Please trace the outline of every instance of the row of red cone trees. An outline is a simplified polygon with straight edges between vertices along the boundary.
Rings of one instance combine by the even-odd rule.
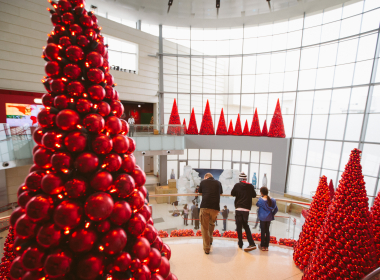
[[[342,176],[335,194],[328,188],[326,177],[321,177],[307,217],[298,241],[295,246],[293,258],[295,263],[304,273],[303,280],[335,279],[339,280],[352,279],[361,279],[380,265],[380,192],[370,212],[362,169],[360,162],[361,150],[355,149],[351,152],[349,161]]]
[[[193,107],[189,124],[187,128],[185,118],[183,122],[184,134],[201,135],[227,135],[250,136],[263,136],[284,138],[286,137],[284,127],[280,104],[278,98],[276,106],[268,132],[266,121],[265,119],[263,127],[261,131],[258,116],[257,109],[256,107],[250,130],[249,128],[248,121],[246,120],[243,131],[241,124],[240,115],[238,115],[234,130],[232,120],[230,120],[228,131],[227,128],[224,113],[222,108],[216,133],[214,127],[208,99],[207,101],[201,124],[200,130],[198,133],[198,128]],[[178,112],[178,108],[176,103],[176,99],[174,99],[171,115],[169,121],[169,125],[181,125],[180,117]],[[167,134],[180,134],[180,127],[173,126],[169,126]]]

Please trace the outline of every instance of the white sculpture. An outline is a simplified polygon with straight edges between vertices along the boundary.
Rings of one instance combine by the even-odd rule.
[[[239,182],[239,171],[237,170],[225,169],[221,175],[220,174],[219,181],[221,182],[223,189],[223,194],[231,194],[231,190],[232,190],[235,184]]]

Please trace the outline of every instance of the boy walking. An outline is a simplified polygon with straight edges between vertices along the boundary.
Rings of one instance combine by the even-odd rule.
[[[229,211],[229,210],[225,204],[224,208],[221,213],[223,218],[223,231],[226,231],[227,230],[226,227],[228,217]]]

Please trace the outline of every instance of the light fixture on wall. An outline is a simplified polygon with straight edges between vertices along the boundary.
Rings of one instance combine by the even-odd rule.
[[[35,98],[34,101],[35,102],[33,103],[42,104],[42,99],[40,98]]]
[[[169,13],[170,9],[171,5],[172,7],[173,1],[174,0],[169,0],[168,4],[168,8],[167,13]]]
[[[139,103],[138,107],[140,108],[141,106]]]
[[[270,0],[266,0],[268,4],[269,8],[270,12],[271,10],[271,4]]]
[[[216,0],[216,3],[217,15],[219,14],[220,2],[220,0]]]

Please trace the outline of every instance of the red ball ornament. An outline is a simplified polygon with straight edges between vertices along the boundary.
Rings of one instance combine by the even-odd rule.
[[[66,48],[71,45],[72,45],[70,38],[68,36],[64,36],[62,37],[61,37],[59,41],[59,45],[60,45],[64,48]]]
[[[46,259],[44,265],[44,271],[47,275],[48,276],[52,278],[56,278],[63,277],[70,271],[72,260],[68,255],[62,252],[58,253],[54,253],[49,255]]]
[[[54,61],[50,61],[45,64],[45,73],[46,73],[48,77],[55,78],[57,78],[59,76],[60,72],[60,66],[58,62]]]
[[[127,243],[127,235],[123,229],[121,228],[116,228],[111,230],[103,237],[101,242],[104,249],[103,252],[107,254],[114,255],[120,253],[123,249]]]
[[[148,240],[150,244],[154,244],[153,243],[157,237],[157,231],[152,225],[148,224],[147,223],[145,230],[142,235],[144,237]]]
[[[53,30],[56,36],[57,35],[58,37],[62,36],[65,30],[65,27],[62,25],[55,25],[53,29]]]
[[[10,217],[10,224],[13,228],[14,227],[19,217],[21,217],[24,213],[25,215],[25,209],[24,209],[21,207],[17,207],[12,213]]]
[[[66,55],[69,60],[73,62],[77,62],[83,59],[84,57],[84,53],[82,49],[78,46],[69,46],[66,50]]]
[[[63,12],[67,12],[71,10],[72,8],[72,7],[69,1],[65,0],[59,0],[58,2],[58,6],[59,10],[63,13]]]
[[[90,186],[94,189],[98,191],[107,191],[110,187],[112,183],[113,179],[111,174],[109,172],[105,171],[100,171],[93,176],[90,182]]]
[[[105,99],[111,101],[109,100],[114,100],[115,98],[114,99],[115,95],[115,92],[112,86],[108,85],[105,88],[106,96],[105,94]]]
[[[140,214],[139,213],[135,213],[133,217],[130,220],[127,228],[129,233],[135,236],[138,236],[142,234],[146,226],[146,221],[144,217]],[[147,240],[148,244],[150,243]],[[129,204],[132,206],[130,202]]]
[[[135,140],[129,137],[127,137],[129,144],[129,148],[127,152],[127,154],[131,154],[135,151],[136,145],[136,144]]]
[[[81,229],[76,229],[71,235],[69,238],[69,246],[72,251],[75,252],[79,253],[86,252],[90,251],[97,239],[97,235],[95,231],[89,229],[83,228],[79,228]]]
[[[109,63],[107,59],[104,59],[103,63],[102,67],[103,65],[103,68],[107,71],[109,71]]]
[[[70,154],[68,153],[62,152],[54,154],[51,158],[51,162],[53,169],[54,169],[61,172],[67,173],[72,166],[72,159]]]
[[[96,48],[95,47],[95,51],[102,55],[104,57],[106,53],[106,48],[102,42],[98,42],[98,44]]]
[[[66,82],[61,79],[51,79],[50,82],[50,91],[55,95],[64,94],[66,90]]]
[[[144,186],[140,186],[138,189],[143,195],[145,198],[147,195],[147,190],[145,186],[143,185]]]
[[[104,258],[101,254],[97,253],[90,253],[79,260],[78,265],[77,273],[76,274],[80,279],[89,280],[95,279],[97,277],[102,274],[102,273],[104,266]]]
[[[158,269],[161,263],[161,256],[160,252],[156,249],[155,248],[151,248],[148,258],[146,258],[146,262],[144,261],[151,271]]]
[[[104,75],[103,71],[97,68],[92,68],[88,70],[87,75],[88,79],[92,82],[98,84],[104,81]],[[112,109],[112,106],[111,107]]]
[[[25,269],[22,264],[22,260],[21,256],[17,256],[13,261],[10,267],[9,274],[12,280],[21,280],[21,279],[25,273]]]
[[[134,191],[129,197],[127,201],[129,203],[133,210],[139,210],[144,204],[145,198],[141,192],[139,191]],[[144,217],[145,223],[146,221]]]
[[[130,270],[133,272],[138,271],[136,270],[141,269],[142,265],[141,261],[139,260],[141,259],[135,258],[134,259],[133,258],[130,266]]]
[[[114,185],[116,192],[117,195],[122,198],[126,198],[133,192],[135,184],[134,180],[130,175],[126,174],[121,174],[115,179],[114,184]]]
[[[112,85],[114,84],[114,80],[113,76],[109,73],[107,73],[105,74],[105,78],[107,85],[113,86]]]
[[[80,119],[78,113],[73,110],[67,109],[66,109],[59,112],[56,119],[56,123],[59,128],[65,131],[70,131],[75,129],[79,123]]]
[[[62,16],[62,20],[65,25],[70,25],[74,23],[75,21],[75,19],[72,13],[68,12],[64,13]]]
[[[77,202],[75,201],[67,200],[62,202],[61,202],[55,209],[53,217],[54,219],[55,224],[65,230],[69,230],[74,228],[79,225],[83,213],[83,209],[81,205]]]
[[[41,182],[41,188],[45,193],[53,195],[56,194],[60,193],[64,189],[62,180],[61,179],[58,175],[51,173],[43,177],[43,178]]]
[[[63,136],[61,132],[57,130],[54,130],[46,132],[42,138],[42,145],[46,148],[53,150],[61,149],[63,146]]]
[[[90,152],[83,152],[85,153],[81,153],[76,159],[74,163],[74,165],[79,171],[83,173],[87,173],[95,171],[97,169],[99,162],[99,161],[98,157],[94,154]]]
[[[86,14],[85,14],[79,19],[81,24],[83,25],[81,26],[88,27],[86,28],[92,27],[93,23],[91,16],[90,16]]]
[[[37,150],[33,156],[34,163],[39,166],[45,169],[47,169],[51,167],[51,163],[50,163],[53,152],[49,150],[44,148],[41,148]]]
[[[104,99],[105,95],[105,91],[103,87],[99,85],[93,85],[89,87],[87,91],[90,96],[90,98],[94,101],[100,101]]]
[[[33,222],[30,218],[29,219],[25,213],[24,215],[20,216],[15,225],[15,230],[17,237],[21,238],[22,239],[27,239],[32,237],[35,235],[35,231],[37,224]]]
[[[65,137],[64,142],[66,149],[71,152],[80,152],[84,150],[86,148],[87,144],[87,136],[83,133],[78,131],[74,131],[72,132],[71,132]]]
[[[55,125],[56,113],[55,114],[52,110],[45,108],[39,112],[37,116],[37,120],[39,124],[42,128],[51,128]]]
[[[39,280],[43,278],[44,276],[43,272],[41,271],[29,271],[27,272],[26,272],[22,278],[22,280]]]
[[[38,270],[42,268],[43,267],[44,253],[38,246],[34,245],[25,250],[22,255],[22,263],[25,269],[28,270]]]
[[[121,131],[122,127],[122,123],[121,123],[120,119],[115,116],[111,116],[107,118],[105,124],[105,130],[111,134],[117,134]],[[127,141],[123,136],[124,140],[123,140],[126,144],[127,142]]]
[[[50,196],[43,194],[41,194],[36,196],[31,199],[30,200],[26,206],[26,214],[29,219],[36,223],[41,221],[48,220],[52,213],[53,208],[54,206],[52,198]]]
[[[112,138],[113,146],[113,150],[117,153],[123,154],[127,152],[129,148],[129,142],[125,136],[121,135],[117,135]],[[121,123],[117,123],[116,121],[116,127],[113,128],[116,130],[118,129],[118,125],[120,124],[120,129],[121,127]],[[125,172],[129,172],[131,171],[127,171]],[[107,128],[110,129],[112,128]],[[127,156],[129,155],[124,155]],[[133,166],[134,168],[134,163]]]
[[[88,114],[83,120],[83,124],[86,129],[90,132],[96,133],[98,134],[104,129],[105,123],[104,118],[97,114]]]
[[[119,170],[121,166],[122,162],[122,161],[121,157],[117,154],[113,153],[106,155],[103,161],[102,168],[103,168],[110,172],[114,172]]]
[[[96,227],[97,231],[103,233],[108,232],[110,230],[111,226],[111,225],[110,221],[106,220],[102,220],[104,221],[100,221]]]
[[[151,208],[147,205],[144,204],[142,208],[138,210],[137,214],[138,213],[139,213],[143,215],[147,222],[151,217]]]
[[[89,100],[88,99],[80,98],[76,103],[76,108],[79,113],[89,113],[93,107],[93,103]]]
[[[50,107],[54,105],[54,98],[51,94],[47,93],[42,96],[42,102],[45,107]]]
[[[59,56],[60,49],[59,49],[58,45],[54,44],[55,43],[51,43],[47,45],[44,51],[44,52],[46,56],[49,60],[57,60],[57,59]]]
[[[62,21],[61,22],[61,17],[58,13],[54,13],[50,15],[51,21],[54,26],[61,23]],[[50,39],[50,36],[49,37]]]
[[[65,76],[70,79],[74,80],[78,79],[81,75],[81,70],[79,66],[75,64],[68,64],[64,67],[63,71]]]
[[[168,260],[170,260],[171,256],[171,251],[170,247],[166,244],[163,244],[163,247],[161,251]]]
[[[144,185],[146,181],[146,176],[144,172],[139,168],[135,168],[131,174],[135,181],[136,187],[140,187]]]
[[[159,274],[152,274],[150,279],[153,280],[166,280]]]
[[[95,40],[97,38],[97,34],[94,29],[90,28],[86,28],[88,29],[85,29],[84,34],[83,32],[84,36],[85,36],[90,40]]]
[[[154,248],[155,248],[160,251],[162,250],[163,246],[163,242],[160,236],[157,236],[156,239],[151,246]]]
[[[121,131],[123,132],[120,132],[124,135],[127,135],[129,131],[129,126],[128,122],[123,119],[120,119],[121,123],[122,123],[122,127]]]
[[[107,154],[111,151],[113,147],[113,143],[110,137],[109,137],[105,135],[99,135],[95,137],[95,138],[92,142],[92,148],[95,153],[100,154]]]
[[[67,86],[67,93],[71,96],[78,96],[83,95],[81,94],[85,92],[85,88],[81,81],[71,81]]]
[[[83,48],[85,48],[89,45],[90,41],[89,40],[86,36],[82,35],[79,35],[77,38],[77,44]]]
[[[47,223],[43,225],[42,225],[38,231],[36,238],[37,243],[41,246],[45,248],[47,248],[54,247],[58,245],[61,237],[61,231],[59,227],[53,223]]]
[[[19,195],[18,194],[18,198],[17,202],[20,207],[25,208],[27,203],[28,203],[33,196],[33,191],[26,191],[24,192]]]
[[[103,101],[102,101],[95,105],[98,109],[98,114],[104,117],[108,116],[109,115],[111,111],[111,107],[110,106],[107,102]]]
[[[140,260],[144,260],[145,259],[149,256],[150,250],[150,246],[149,242],[146,238],[142,237],[138,237],[132,248],[132,254],[137,258]]]
[[[53,103],[55,108],[62,110],[68,108],[70,102],[69,98],[65,95],[62,94],[55,97]]]
[[[40,189],[41,185],[42,178],[45,176],[45,172],[41,171],[34,171],[28,175],[25,180],[25,185],[27,186],[28,190],[34,191],[34,192]]]
[[[89,219],[93,221],[99,221],[107,219],[111,214],[113,210],[114,204],[114,203],[111,196],[110,195],[106,193],[99,192],[91,195],[87,198],[85,205],[85,212]]]
[[[43,130],[42,127],[38,127],[33,133],[33,139],[37,144],[38,145],[42,145]]]
[[[119,99],[119,94],[117,90],[115,90],[115,93],[114,100],[119,100],[120,98]]]
[[[86,66],[92,68],[97,68],[102,66],[104,61],[103,60],[103,56],[98,53],[94,51],[88,54],[86,58]]]
[[[113,265],[112,269],[118,272],[123,272],[127,271],[132,261],[130,254],[126,252],[122,252],[117,256],[116,256],[114,261],[112,265]]]
[[[174,274],[170,273],[167,279],[164,280],[178,280],[178,279]]]
[[[87,184],[85,180],[79,177],[76,177],[70,180],[65,183],[65,192],[66,192],[68,197],[71,198],[78,198],[84,196],[86,192],[87,186]]]
[[[117,201],[119,202],[115,202],[113,211],[112,212],[110,216],[110,221],[116,225],[120,225],[119,226],[127,222],[128,222],[132,215],[132,210],[128,203],[125,201]]]
[[[120,118],[122,115],[124,111],[124,107],[121,102],[120,102],[116,100],[112,100],[110,103],[111,108],[111,112],[115,115]]]

